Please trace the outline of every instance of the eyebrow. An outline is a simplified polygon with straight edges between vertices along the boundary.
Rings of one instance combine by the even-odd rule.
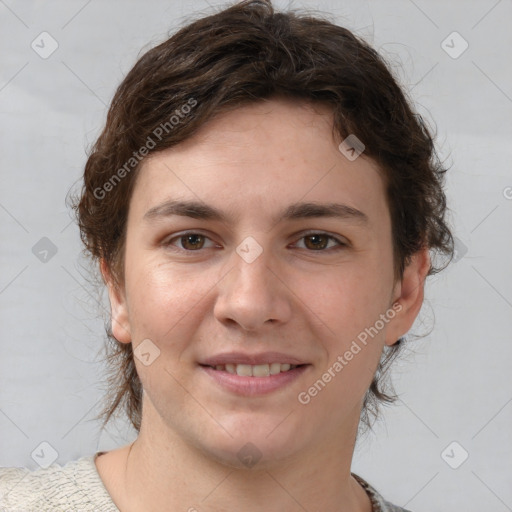
[[[285,220],[296,220],[310,218],[336,218],[353,221],[365,224],[369,222],[368,216],[363,212],[348,205],[336,203],[299,202],[288,206],[273,219],[273,223]],[[198,201],[187,201],[169,200],[149,209],[144,215],[143,219],[148,221],[175,216],[183,216],[196,219],[216,221],[227,223],[229,222],[229,218],[227,214],[218,209]]]

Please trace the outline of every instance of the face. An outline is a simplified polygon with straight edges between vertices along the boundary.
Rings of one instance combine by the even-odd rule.
[[[124,284],[120,290],[109,284],[114,334],[121,343],[133,343],[137,370],[144,388],[143,426],[161,439],[180,440],[216,459],[234,465],[242,464],[241,447],[267,464],[330,449],[357,426],[363,397],[372,379],[384,345],[393,343],[409,329],[420,307],[426,258],[414,260],[401,281],[394,280],[391,225],[381,170],[364,153],[352,162],[341,152],[332,136],[332,117],[328,108],[275,99],[243,107],[208,122],[197,135],[176,147],[147,157],[137,177],[127,220]]]

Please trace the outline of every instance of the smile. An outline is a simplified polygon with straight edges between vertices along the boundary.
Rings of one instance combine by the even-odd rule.
[[[277,362],[275,363],[251,365],[247,364],[225,364],[215,365],[215,367],[210,367],[218,371],[224,371],[230,374],[248,377],[267,377],[271,375],[275,375],[292,370],[299,365],[292,365],[287,363],[283,364]]]
[[[242,364],[226,363],[213,366],[205,365],[198,366],[209,378],[213,383],[221,389],[230,393],[241,396],[259,396],[285,389],[302,376],[302,374],[312,365],[308,364],[273,363],[252,365],[246,364]]]

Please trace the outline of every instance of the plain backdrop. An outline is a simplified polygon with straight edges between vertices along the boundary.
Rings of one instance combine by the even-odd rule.
[[[369,1],[300,1],[293,2],[291,7],[319,9],[368,40],[387,58],[422,115],[437,129],[437,140],[441,155],[451,167],[447,180],[450,221],[457,239],[457,260],[443,273],[428,280],[425,305],[412,333],[433,332],[419,341],[411,337],[408,354],[395,366],[394,379],[401,401],[387,410],[371,434],[359,440],[352,470],[367,479],[390,500],[416,512],[463,510],[467,512],[512,510],[512,268],[511,261],[512,239],[512,71],[510,63],[512,4],[511,0],[437,1],[417,0]],[[213,11],[206,1],[24,0],[1,0],[0,5],[0,427],[0,466],[38,467],[34,453],[54,453],[59,464],[133,441],[134,433],[122,418],[103,432],[94,417],[98,412],[104,387],[102,353],[105,340],[102,315],[107,303],[93,288],[81,252],[79,234],[64,200],[82,174],[87,149],[100,133],[113,91],[141,54],[185,22],[191,13]],[[286,8],[289,2],[275,2],[276,7]],[[211,0],[212,7],[225,4]]]

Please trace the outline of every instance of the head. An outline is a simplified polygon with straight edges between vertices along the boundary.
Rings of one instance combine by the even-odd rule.
[[[436,155],[432,136],[377,52],[348,30],[318,17],[275,12],[269,1],[247,1],[193,22],[142,56],[119,86],[110,107],[105,126],[86,162],[82,192],[76,206],[82,239],[108,286],[112,309],[109,337],[110,390],[103,416],[105,424],[122,407],[137,432],[141,427],[143,391],[165,423],[185,437],[206,429],[208,419],[200,417],[184,391],[193,388],[208,409],[207,379],[193,372],[211,356],[226,350],[257,352],[259,348],[292,354],[309,365],[306,382],[312,384],[330,371],[329,383],[315,392],[302,387],[293,390],[298,422],[337,410],[330,429],[356,408],[366,425],[375,417],[380,403],[394,400],[386,379],[390,364],[397,356],[422,305],[424,278],[437,272],[432,253],[452,254],[452,236],[445,222],[446,202],[442,187],[444,170]],[[227,430],[250,432],[256,415],[264,429],[276,424],[290,397],[284,394],[270,405],[263,399],[250,401],[235,414],[217,401],[222,396],[213,390],[212,414]],[[146,367],[133,353],[146,338],[159,349],[159,357]],[[314,205],[345,204],[342,216],[327,215]],[[179,206],[179,215],[162,215],[164,202],[196,202]],[[336,360],[351,350],[354,357],[339,371],[332,368]],[[195,425],[176,418],[178,410],[189,409]],[[312,439],[315,424],[304,427],[304,443]],[[357,159],[348,147],[353,140],[362,152]],[[251,262],[241,256],[240,246],[256,256]],[[184,241],[183,231],[195,234]]]

